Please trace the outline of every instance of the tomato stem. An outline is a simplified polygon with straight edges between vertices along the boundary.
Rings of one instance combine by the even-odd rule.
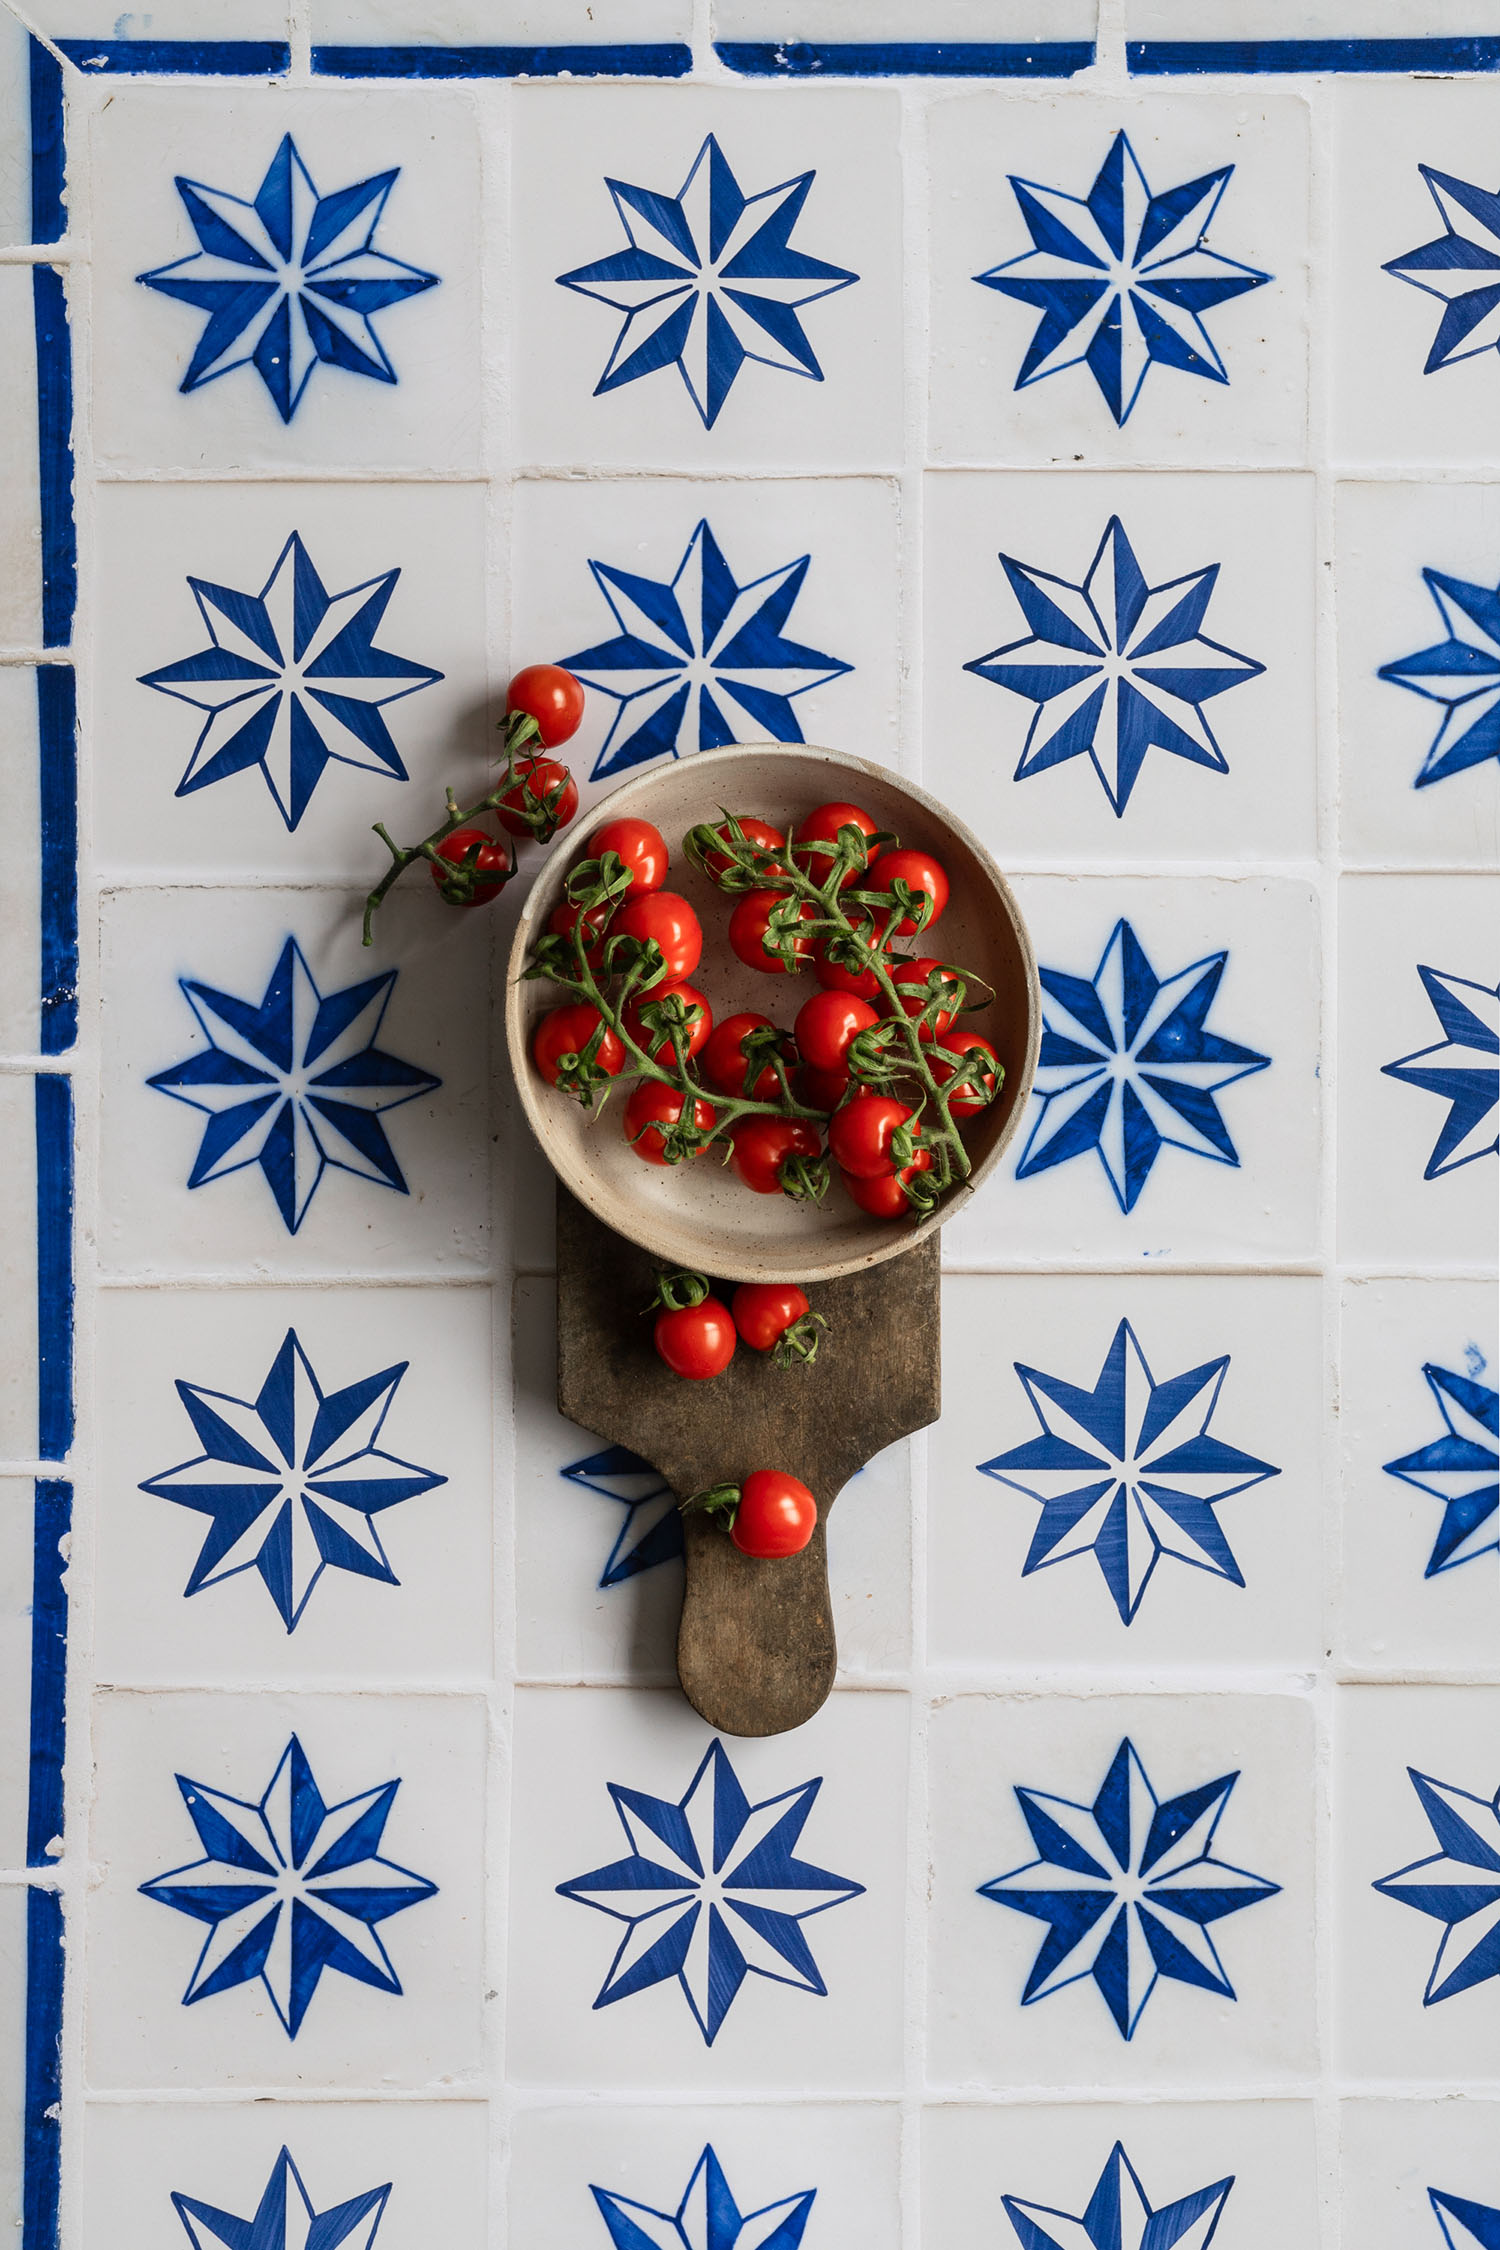
[[[446,819],[425,838],[410,846],[397,845],[382,822],[373,823],[373,831],[390,851],[392,864],[364,901],[362,944],[371,946],[373,917],[396,882],[419,857],[447,869],[436,848],[462,826],[498,810],[505,795],[516,786],[516,761],[518,753],[534,742],[540,748],[542,737],[536,721],[528,712],[508,712],[501,723],[506,762],[503,776],[488,794],[467,810],[459,807],[452,787],[445,788]],[[565,785],[560,785],[545,799],[531,800],[544,810],[539,820],[526,806],[507,808],[525,820],[540,841],[547,841],[556,826],[545,826]],[[515,865],[502,880],[509,881]]]

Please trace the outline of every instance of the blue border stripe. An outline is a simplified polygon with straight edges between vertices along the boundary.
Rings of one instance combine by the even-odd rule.
[[[54,2250],[58,2237],[60,2162],[61,2036],[64,1964],[62,1903],[56,1891],[34,1886],[27,1892],[27,1933],[22,2250]]]
[[[715,53],[728,67],[742,74],[779,77],[846,76],[980,77],[1066,77],[1091,66],[1096,55],[1092,42],[814,42],[790,40],[765,42],[715,41]]]
[[[38,717],[41,886],[40,1001],[40,1052],[58,1056],[76,1043],[78,1027],[78,965],[76,681],[71,665],[42,665],[36,670]]]
[[[32,1868],[56,1865],[48,1845],[62,1836],[64,1811],[65,1690],[68,1607],[64,1579],[66,1564],[60,1545],[72,1528],[72,1486],[65,1481],[38,1479],[35,1486],[32,1621],[29,1784],[26,1864]]]
[[[34,1081],[37,1195],[36,1273],[38,1350],[38,1454],[44,1460],[64,1460],[73,1438],[72,1356],[73,1288],[72,1257],[73,1169],[73,1111],[71,1082],[65,1075],[40,1073]]]
[[[361,45],[313,45],[311,66],[315,75],[378,79],[411,78],[427,79],[537,77],[621,77],[681,78],[693,67],[691,47],[679,42],[510,46],[417,44],[393,46]]]
[[[29,88],[31,157],[31,242],[48,243],[60,240],[65,232],[64,185],[65,151],[63,123],[62,65],[34,36],[30,39]]]
[[[49,648],[66,646],[70,640],[77,595],[77,548],[73,511],[72,366],[67,311],[62,278],[55,268],[39,265],[32,269],[38,402],[39,493],[42,579],[42,644]]]
[[[1239,41],[1150,41],[1127,44],[1128,68],[1136,75],[1297,73],[1463,73],[1500,71],[1500,36],[1478,35],[1470,37],[1369,38]]]
[[[91,75],[151,75],[278,76],[290,69],[290,48],[286,43],[271,41],[181,41],[143,38],[122,40],[59,39],[56,44],[72,64]]]

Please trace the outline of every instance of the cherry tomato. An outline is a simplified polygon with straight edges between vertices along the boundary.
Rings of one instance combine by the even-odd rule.
[[[507,711],[528,713],[536,722],[543,744],[550,749],[575,734],[585,711],[585,694],[581,683],[561,667],[543,664],[525,667],[511,679],[507,692]]]
[[[831,867],[831,854],[804,850],[800,847],[813,841],[837,842],[840,827],[854,825],[867,837],[877,833],[877,823],[858,806],[843,802],[831,802],[816,807],[804,820],[797,824],[793,858],[815,883],[823,883]],[[857,880],[860,870],[850,868],[841,880],[840,890],[848,888]]]
[[[813,1494],[797,1479],[781,1471],[757,1470],[745,1478],[730,1535],[733,1542],[746,1555],[762,1559],[780,1559],[799,1552],[807,1546],[817,1525],[817,1506]]]
[[[869,1215],[891,1219],[916,1216],[901,1185],[915,1174],[931,1169],[931,1150],[923,1147],[918,1149],[915,1161],[898,1173],[893,1172],[874,1178],[861,1178],[842,1170],[840,1176],[845,1189],[858,1207]]]
[[[721,1301],[710,1296],[693,1306],[663,1311],[654,1323],[654,1344],[659,1355],[675,1375],[690,1380],[708,1380],[720,1374],[730,1363],[736,1348],[736,1328],[729,1311]]]
[[[779,850],[786,840],[783,833],[757,816],[737,816],[745,841],[769,850]],[[705,868],[716,880],[728,871],[734,863],[727,854],[709,853],[705,859]],[[714,832],[729,841],[731,832],[726,822]]]
[[[818,982],[826,989],[853,995],[869,1003],[879,1001],[882,987],[872,970],[853,971],[830,960],[824,950],[817,948],[813,956],[813,966]]]
[[[637,897],[663,888],[669,868],[670,856],[666,842],[658,829],[644,820],[622,817],[604,823],[588,840],[589,857],[600,857],[611,850],[621,859],[631,876],[631,897]]]
[[[971,1086],[961,1089],[949,1099],[950,1114],[957,1119],[978,1116],[993,1097],[998,1084],[999,1058],[993,1045],[979,1033],[968,1029],[948,1033],[939,1040],[931,1061],[934,1076],[942,1086],[953,1073],[953,1064],[944,1067],[941,1058],[942,1051],[959,1058],[976,1048],[988,1056],[995,1067],[984,1071],[982,1083],[984,1091]]]
[[[500,799],[499,821],[510,833],[522,838],[535,832],[523,814],[528,811],[546,810],[554,792],[559,792],[547,815],[554,832],[569,823],[576,813],[579,799],[577,786],[566,766],[552,759],[522,756],[517,762],[515,783]]]
[[[641,939],[653,939],[660,946],[666,965],[664,981],[677,981],[689,977],[700,963],[703,947],[703,933],[696,913],[687,900],[674,893],[660,889],[638,897],[628,894],[614,917],[611,934],[625,934]]]
[[[581,915],[584,921],[586,934],[592,933],[599,942],[591,944],[585,943],[584,956],[589,966],[597,971],[602,963],[604,931],[609,917],[609,907],[603,904],[584,911],[579,905],[565,901],[554,908],[548,918],[548,931],[571,939]]]
[[[940,987],[946,991],[954,989],[956,980],[945,964],[932,957],[919,957],[906,961],[893,962],[893,974],[895,983],[925,986],[935,970],[943,973]],[[924,1039],[941,1038],[956,1019],[954,1010],[940,1006],[934,1027],[923,1029],[921,1035]],[[923,994],[897,995],[907,1016],[914,1019],[921,1015],[928,1002]]]
[[[744,1184],[759,1194],[783,1193],[779,1172],[783,1164],[791,1157],[817,1158],[822,1152],[822,1140],[811,1120],[770,1116],[749,1116],[731,1129],[734,1169]]]
[[[740,1339],[758,1352],[770,1352],[784,1332],[809,1314],[809,1301],[804,1291],[795,1284],[742,1284],[735,1291],[730,1305]]]
[[[798,1049],[806,1064],[819,1072],[847,1073],[847,1054],[850,1043],[858,1033],[881,1020],[873,1007],[853,995],[825,989],[815,993],[802,1005],[793,1027]]]
[[[624,1131],[637,1155],[656,1165],[667,1164],[661,1127],[675,1124],[681,1116],[685,1098],[679,1091],[656,1080],[643,1079],[632,1091],[625,1108]],[[693,1102],[693,1122],[703,1131],[712,1130],[716,1113],[711,1104],[696,1098]]]
[[[766,973],[781,974],[787,971],[783,960],[765,950],[764,938],[773,910],[784,902],[785,893],[769,890],[757,890],[742,894],[730,918],[728,935],[731,947],[745,965]],[[798,960],[809,958],[812,942],[799,932],[794,936],[793,951]],[[816,920],[815,911],[810,902],[803,901],[798,911],[798,920]]]
[[[490,903],[499,893],[512,872],[510,849],[503,840],[481,826],[473,825],[459,828],[436,847],[439,857],[453,868],[463,870],[464,879],[456,888],[470,890],[470,896],[450,896],[455,878],[429,861],[432,878],[449,903],[466,908]]]
[[[688,1010],[689,1021],[684,1043],[687,1056],[696,1056],[710,1037],[713,1025],[712,1011],[704,995],[690,984],[680,981],[664,982],[632,1000],[625,1010],[624,1023],[632,1038],[660,1064],[671,1064],[675,1051],[671,1037],[663,1033],[654,1049],[640,1016],[640,1008],[675,994],[681,998]]]
[[[813,1108],[831,1113],[843,1099],[849,1083],[849,1074],[844,1071],[823,1071],[805,1067],[799,1073],[797,1084],[800,1099]]]
[[[747,1059],[741,1046],[746,1035],[759,1028],[775,1028],[767,1016],[744,1011],[722,1020],[713,1030],[704,1049],[701,1067],[703,1076],[716,1091],[737,1097],[746,1096]],[[747,1097],[754,1100],[773,1100],[779,1088],[774,1070],[768,1062],[760,1071]],[[796,1063],[796,1051],[789,1034],[783,1033],[781,1051],[788,1070]]]
[[[581,1053],[601,1021],[600,1012],[588,1002],[556,1007],[543,1016],[534,1036],[532,1052],[536,1067],[548,1084],[558,1084],[558,1064],[564,1055]],[[626,1050],[613,1030],[605,1029],[596,1058],[598,1066],[613,1077],[620,1072],[626,1060]]]
[[[909,1120],[913,1113],[906,1105],[891,1095],[861,1092],[836,1112],[829,1128],[830,1151],[840,1168],[860,1178],[873,1178],[894,1172],[896,1167],[890,1152],[890,1140],[896,1129]]]
[[[932,911],[924,928],[931,929],[941,917],[949,898],[949,883],[944,869],[931,854],[920,850],[893,849],[880,855],[876,877],[867,887],[873,890],[888,890],[897,878],[903,879],[913,892],[925,892],[933,898]],[[886,936],[908,936],[916,935],[916,922],[907,914]]]

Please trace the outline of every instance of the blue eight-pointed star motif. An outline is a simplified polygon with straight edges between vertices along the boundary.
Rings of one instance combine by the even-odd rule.
[[[1031,632],[968,663],[965,669],[1033,702],[1037,707],[1013,778],[1021,780],[1087,754],[1117,817],[1123,814],[1149,750],[1154,747],[1221,774],[1230,769],[1202,709],[1206,702],[1265,670],[1201,631],[1220,566],[1209,565],[1154,587],[1149,586],[1120,519],[1112,516],[1086,575],[1078,585],[1002,554],[999,558]]]
[[[1431,2006],[1500,1977],[1500,1789],[1488,1799],[1407,1768],[1409,1776],[1440,1850],[1377,1881],[1374,1889],[1445,1925],[1424,1995],[1424,2005]]]
[[[667,2213],[596,2185],[591,2190],[615,2250],[799,2250],[817,2191],[805,2189],[749,2212],[741,2211],[712,2144],[705,2146],[677,2208]]]
[[[1443,706],[1443,719],[1412,786],[1422,788],[1500,756],[1500,589],[1494,590],[1426,568],[1422,574],[1448,634],[1444,640],[1380,667],[1379,676]]]
[[[398,1584],[373,1521],[378,1514],[445,1483],[445,1478],[381,1450],[376,1441],[408,1363],[400,1363],[326,1394],[294,1330],[290,1329],[253,1401],[180,1380],[175,1386],[203,1450],[199,1455],[142,1483],[141,1489],[210,1518],[207,1534],[184,1591],[187,1597],[253,1568],[257,1570],[289,1633],[294,1630],[321,1575],[330,1567],[391,1585]]]
[[[1235,167],[1228,165],[1159,193],[1152,193],[1126,134],[1119,132],[1086,196],[1076,196],[1012,175],[1010,180],[1033,248],[974,277],[979,283],[1034,308],[1042,315],[1015,380],[1018,390],[1073,366],[1086,364],[1118,425],[1128,420],[1153,362],[1225,384],[1230,378],[1202,317],[1215,308],[1270,281],[1270,275],[1207,249],[1205,238]]]
[[[1423,1172],[1428,1182],[1500,1149],[1500,1133],[1492,1119],[1500,1098],[1500,987],[1494,988],[1419,964],[1417,971],[1445,1038],[1382,1067],[1383,1074],[1443,1098],[1451,1105]]]
[[[1445,231],[1436,238],[1384,264],[1384,271],[1436,297],[1445,307],[1424,366],[1425,374],[1500,347],[1500,191],[1487,191],[1427,165],[1417,166],[1435,203]]]
[[[819,1777],[754,1806],[749,1802],[720,1741],[712,1743],[681,1801],[674,1802],[611,1783],[608,1788],[630,1847],[629,1855],[557,1886],[560,1893],[628,1925],[594,2006],[598,2009],[675,1977],[706,2042],[711,2046],[746,1977],[750,1973],[824,1997],[826,1988],[802,1925],[807,1919],[862,1894],[863,1886],[795,1857],[795,1849],[822,1783]]]
[[[617,1533],[598,1583],[603,1590],[683,1553],[682,1522],[676,1495],[649,1463],[624,1446],[611,1446],[564,1466],[560,1473],[567,1480],[620,1504],[625,1510],[625,1520]]]
[[[210,1926],[182,2001],[187,2006],[259,1978],[287,2034],[295,2039],[326,1968],[394,1996],[403,1989],[376,1926],[436,1894],[437,1885],[381,1855],[380,1846],[401,1780],[391,1780],[331,1806],[323,1799],[300,1741],[292,1736],[261,1799],[248,1802],[180,1775],[176,1778],[204,1855],[140,1886],[146,1896]]]
[[[812,170],[746,196],[714,136],[709,135],[676,196],[610,179],[605,180],[630,246],[558,277],[559,284],[597,300],[626,315],[595,392],[596,397],[674,364],[705,427],[712,427],[746,361],[819,381],[823,372],[798,314],[801,308],[852,284],[859,276],[792,247],[790,240],[816,174]]]
[[[1384,1464],[1385,1472],[1442,1502],[1443,1516],[1424,1575],[1429,1578],[1497,1551],[1500,1541],[1500,1393],[1473,1378],[1429,1363],[1422,1370],[1445,1426],[1443,1435],[1410,1453]]]
[[[250,1002],[189,979],[180,985],[209,1046],[147,1080],[148,1085],[206,1113],[208,1121],[187,1184],[194,1189],[253,1163],[260,1165],[289,1233],[298,1231],[326,1169],[332,1167],[403,1193],[410,1192],[379,1116],[438,1087],[442,1080],[380,1049],[374,1043],[399,972],[393,970],[326,995],[320,992],[296,940],[288,937],[260,1002]]]
[[[1500,2209],[1446,2191],[1430,2188],[1428,2192],[1431,2206],[1449,2250],[1500,2250]]]
[[[443,678],[440,672],[373,644],[400,573],[394,568],[341,593],[327,592],[298,533],[289,536],[260,594],[245,593],[207,580],[188,578],[211,643],[207,648],[141,676],[143,684],[175,697],[207,715],[176,794],[184,796],[258,766],[287,829],[295,831],[330,759],[404,781],[408,773],[381,710]]]
[[[321,196],[289,135],[284,137],[252,201],[179,176],[176,183],[200,246],[197,251],[136,279],[209,315],[180,387],[186,393],[249,363],[255,367],[284,422],[290,422],[318,362],[391,384],[399,380],[373,325],[374,314],[435,285],[439,277],[375,249],[373,238],[400,168]]]
[[[287,2147],[281,2148],[254,2214],[247,2220],[180,2191],[172,2193],[173,2204],[194,2250],[211,2250],[214,2244],[226,2250],[343,2250],[371,2250],[391,2191],[391,2182],[358,2194],[321,2212],[316,2209],[299,2170]]]
[[[1228,960],[1227,948],[1198,960],[1163,980],[1156,975],[1129,922],[1118,922],[1091,980],[1043,966],[1044,1025],[1033,1091],[1041,1106],[1016,1171],[1022,1180],[1095,1149],[1122,1212],[1134,1209],[1163,1145],[1236,1168],[1240,1159],[1214,1096],[1230,1085],[1269,1066],[1270,1058],[1206,1029],[1206,1021]]]
[[[1229,2176],[1165,2204],[1153,2207],[1122,2143],[1115,2142],[1083,2213],[1075,2217],[1047,2205],[1006,2194],[1002,2201],[1022,2250],[1208,2250],[1235,2179]]]
[[[1015,1368],[1041,1425],[1042,1434],[978,1466],[980,1471],[1040,1502],[1042,1512],[1023,1569],[1023,1576],[1092,1551],[1123,1623],[1131,1624],[1163,1554],[1242,1587],[1245,1581],[1215,1512],[1221,1503],[1280,1471],[1208,1432],[1230,1362],[1228,1354],[1157,1383],[1129,1321],[1121,1320],[1092,1391],[1018,1363]]]
[[[589,566],[619,628],[615,636],[560,660],[587,685],[616,700],[619,707],[592,771],[596,779],[662,757],[720,748],[738,740],[735,705],[757,739],[804,740],[793,699],[846,674],[851,665],[784,636],[783,630],[812,560],[808,554],[740,586],[706,520],[698,523],[672,580],[657,581],[593,560]]]
[[[1080,1804],[1024,1786],[1014,1791],[1038,1856],[980,1887],[980,1895],[1050,1925],[1022,1991],[1023,2006],[1047,1998],[1084,1978],[1093,1978],[1122,2037],[1130,2040],[1160,1979],[1173,1980],[1233,1999],[1237,1998],[1208,1930],[1211,1923],[1272,1897],[1280,1886],[1213,1856],[1213,1843],[1238,1774],[1234,1772],[1160,1801],[1132,1744],[1123,1740],[1093,1804]]]

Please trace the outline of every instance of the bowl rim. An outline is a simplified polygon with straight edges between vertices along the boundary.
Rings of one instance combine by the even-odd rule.
[[[1034,946],[1015,894],[990,850],[948,806],[896,769],[815,744],[762,741],[733,744],[680,761],[709,778],[752,755],[789,754],[824,762],[832,769],[901,791],[962,842],[984,871],[1003,905],[1019,950],[1027,991],[1026,1041],[1017,1094],[999,1134],[967,1179],[951,1190],[937,1209],[915,1225],[889,1229],[892,1237],[858,1252],[809,1262],[801,1278],[821,1283],[880,1264],[924,1243],[965,1206],[996,1168],[1018,1132],[1031,1090],[1042,1033],[1041,992]],[[505,1024],[509,1061],[528,1125],[559,1181],[613,1231],[655,1256],[666,1255],[647,1220],[627,1214],[633,1224],[599,1209],[584,1166],[573,1176],[559,1162],[544,1127],[543,1086],[529,1065],[528,1028],[523,1018],[527,988],[522,972],[540,919],[555,906],[564,876],[593,832],[606,821],[632,815],[634,798],[647,798],[668,768],[655,764],[594,803],[575,831],[564,835],[564,850],[543,862],[524,903],[513,934],[505,972]],[[717,1279],[754,1280],[764,1276],[746,1266],[743,1251],[725,1243],[725,1262],[707,1268]]]

